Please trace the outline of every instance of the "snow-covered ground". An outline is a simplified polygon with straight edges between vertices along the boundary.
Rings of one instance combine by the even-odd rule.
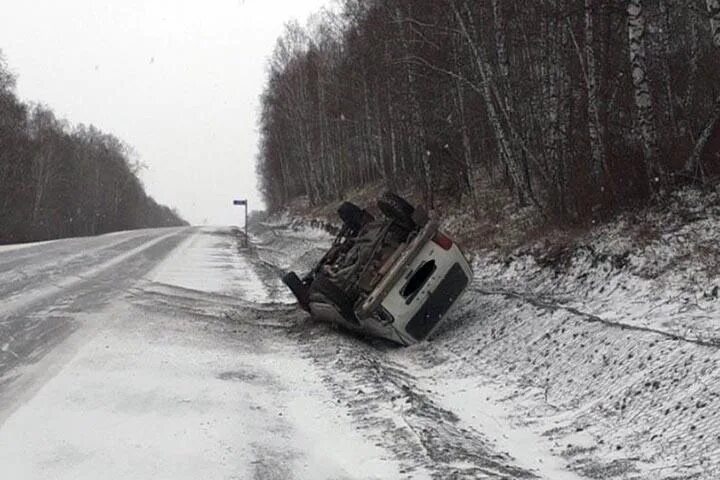
[[[463,454],[458,445],[473,445],[473,435],[465,432],[460,443],[439,418],[450,418],[479,435],[495,450],[512,456],[510,463],[543,478],[654,479],[720,479],[720,319],[720,192],[679,191],[662,207],[630,213],[563,246],[543,241],[519,248],[509,255],[491,251],[474,254],[476,276],[470,292],[431,342],[400,350],[375,345],[360,355],[356,346],[327,353],[329,358],[347,368],[353,381],[362,383],[362,372],[371,369],[375,375],[394,379],[381,396],[373,387],[371,396],[377,409],[364,408],[363,415],[372,410],[379,423],[392,416],[376,405],[390,402],[403,413],[404,419],[427,451],[439,443],[458,460],[449,474],[472,477],[468,470],[461,470]],[[413,415],[420,411],[434,422],[414,424]],[[445,413],[432,416],[436,408]]]
[[[256,479],[541,478],[550,480],[601,479],[717,479],[720,465],[719,337],[715,240],[720,236],[718,212],[708,206],[692,222],[667,222],[641,244],[619,223],[563,251],[522,249],[507,257],[489,252],[475,256],[476,277],[469,292],[431,341],[404,349],[377,339],[361,339],[312,320],[299,310],[278,277],[284,269],[306,270],[326,251],[330,235],[286,218],[257,226],[248,249],[237,230],[212,228],[127,233],[95,239],[81,239],[0,251],[1,297],[9,307],[0,310],[0,464],[4,479],[162,478]],[[699,266],[697,251],[707,254]]]
[[[718,291],[720,284],[720,194],[679,191],[665,207],[627,215],[580,238],[562,249],[541,244],[516,250],[511,256],[490,252],[476,256],[474,294],[467,296],[444,332],[440,332],[434,344],[440,349],[465,357],[466,363],[457,369],[461,376],[481,374],[507,393],[500,403],[517,426],[529,426],[551,441],[554,453],[564,456],[575,471],[592,478],[673,479],[715,479],[720,477],[720,301]]]

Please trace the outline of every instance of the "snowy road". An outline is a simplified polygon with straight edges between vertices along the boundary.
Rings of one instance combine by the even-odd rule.
[[[350,422],[332,412],[334,404],[311,363],[270,340],[279,320],[274,315],[288,307],[272,299],[274,279],[262,280],[236,247],[236,237],[225,231],[183,229],[125,233],[89,239],[66,240],[0,252],[2,307],[2,368],[0,452],[3,479],[186,478],[383,478],[390,468],[381,451],[354,432]],[[243,312],[250,328],[230,319],[231,312]],[[353,453],[332,459],[328,451],[344,451]]]
[[[120,233],[96,237],[62,240],[19,247],[0,247],[0,374],[4,387],[0,393],[0,404],[6,412],[10,401],[8,392],[20,368],[34,364],[65,339],[80,326],[79,313],[96,309],[120,293],[147,272],[190,233],[187,229],[159,229]]]
[[[0,309],[0,472],[7,479],[268,479],[543,478],[576,480],[537,432],[512,426],[497,400],[511,393],[500,391],[475,378],[451,374],[463,368],[463,358],[427,344],[408,349],[351,337],[311,321],[297,309],[276,275],[279,269],[307,267],[328,242],[322,232],[283,230],[259,233],[250,249],[241,249],[238,235],[227,229],[187,229],[131,232],[0,250],[2,305]]]

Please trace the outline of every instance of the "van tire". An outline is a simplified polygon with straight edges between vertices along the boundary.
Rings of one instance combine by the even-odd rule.
[[[309,311],[309,289],[296,274],[297,273],[291,271],[282,276],[282,281],[291,291],[297,299],[299,304],[304,310]]]
[[[349,226],[353,230],[357,232],[367,223],[368,215],[362,208],[350,202],[343,202],[339,207],[337,211],[338,215],[345,225]]]
[[[414,230],[417,226],[416,222],[413,219],[413,215],[415,208],[409,203],[401,197],[391,192],[385,192],[377,202],[378,207],[387,218],[394,221],[409,230]]]

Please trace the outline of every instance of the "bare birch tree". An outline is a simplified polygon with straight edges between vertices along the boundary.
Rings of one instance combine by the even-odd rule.
[[[707,11],[708,11],[710,18],[711,35],[713,43],[716,47],[720,47],[720,0],[706,0]]]
[[[720,122],[720,96],[714,101],[714,106],[710,116],[710,120],[701,133],[689,158],[685,166],[686,172],[694,178],[704,181],[703,165],[701,163],[701,156],[716,127]],[[720,49],[720,0],[706,0],[707,9],[710,17],[710,24],[711,36],[714,46]]]
[[[479,216],[488,204],[504,202],[564,221],[582,221],[630,202],[652,200],[687,163],[696,173],[713,140],[718,114],[714,97],[720,78],[720,58],[717,54],[717,1],[704,0],[705,13],[689,9],[681,2],[628,0],[620,4],[606,0],[551,0],[520,5],[496,0],[342,0],[339,14],[323,18],[320,27],[305,33],[301,48],[288,48],[297,42],[289,32],[278,44],[288,51],[274,59],[267,91],[263,96],[262,140],[258,165],[263,191],[271,208],[279,208],[298,197],[319,205],[343,198],[356,188],[379,185],[419,196],[430,206],[441,206],[449,201],[477,207]],[[701,170],[709,176],[720,174],[720,166],[706,161]]]
[[[663,174],[660,164],[658,143],[653,100],[647,73],[646,48],[645,44],[646,24],[642,0],[629,0],[627,7],[628,36],[631,70],[636,108],[637,127],[640,134],[643,150],[646,170],[649,177],[649,182],[659,182]]]
[[[595,48],[595,35],[594,6],[598,4],[592,0],[585,0],[585,55],[587,95],[588,123],[588,129],[590,138],[592,157],[592,175],[595,180],[599,180],[603,171],[606,167],[605,162],[605,149],[603,139],[604,135],[600,117],[600,106],[597,67]]]

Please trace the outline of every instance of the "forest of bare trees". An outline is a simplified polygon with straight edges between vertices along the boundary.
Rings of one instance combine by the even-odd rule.
[[[430,208],[450,199],[482,212],[489,187],[506,189],[517,206],[532,206],[545,218],[568,222],[580,221],[654,198],[683,183],[708,184],[720,171],[720,0],[547,0],[535,2],[510,2],[498,0],[342,0],[337,11],[320,13],[306,29],[289,24],[270,61],[268,83],[262,99],[261,138],[258,166],[262,191],[271,210],[305,195],[313,206],[338,200],[351,188],[381,183],[390,190],[416,191]]]
[[[71,127],[68,123],[57,118],[48,107],[23,104],[14,93],[14,79],[0,57],[0,244],[76,236],[92,235],[127,229],[180,225],[185,224],[174,211],[157,203],[146,194],[138,176],[139,163],[131,160],[130,148],[113,136],[102,132],[92,126]]]

